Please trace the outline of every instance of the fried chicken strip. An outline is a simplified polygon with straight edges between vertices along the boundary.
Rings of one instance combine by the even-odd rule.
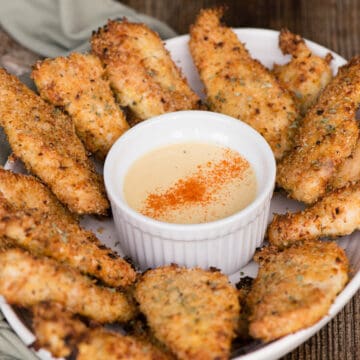
[[[352,183],[354,183],[360,180],[360,137],[357,142],[353,151],[349,157],[345,159],[343,163],[342,163],[334,174],[329,183],[329,187],[333,189],[341,188],[346,186]]]
[[[281,215],[275,215],[273,220],[268,228],[268,238],[270,243],[281,248],[297,241],[317,239],[323,237],[336,237],[350,234],[356,230],[360,229],[360,182],[347,187],[335,190],[327,194],[317,202],[303,211],[294,213],[289,213]]]
[[[296,146],[278,165],[277,172],[277,184],[286,190],[292,198],[307,203],[313,203],[326,192],[330,181],[337,169],[352,153],[355,148],[359,135],[359,131],[355,115],[360,99],[360,57],[355,57],[346,65],[340,68],[338,73],[320,95],[316,104],[311,108],[303,119],[297,135]]]
[[[229,283],[228,278],[219,272],[214,272],[197,269],[188,269],[170,265],[147,271],[140,279],[135,288],[135,297],[140,305],[140,309],[145,315],[154,335],[170,349],[180,359],[228,359],[230,352],[231,341],[235,334],[239,311],[239,304],[236,291]]]
[[[121,106],[129,108],[136,118],[143,120],[163,113],[181,110],[198,109],[200,105],[200,99],[190,88],[186,80],[172,60],[161,39],[156,33],[143,24],[124,22],[109,21],[107,25],[94,33],[91,40],[92,52],[98,56],[104,64],[111,85]]]
[[[105,359],[109,360],[116,359],[146,359],[155,360],[170,359],[165,354],[149,343],[131,336],[126,336],[106,330],[98,326],[92,329],[88,327],[75,315],[63,308],[60,304],[52,303],[43,303],[33,307],[33,319],[34,329],[37,339],[37,345],[46,349],[51,352],[53,356],[63,357],[78,353],[76,359]]]
[[[11,249],[16,248],[16,247],[12,241],[5,237],[1,236],[0,237],[0,252],[2,251]]]
[[[22,160],[28,170],[40,178],[52,191],[60,201],[68,206],[71,211],[80,214],[106,214],[109,207],[102,179],[88,158],[82,143],[76,135],[73,124],[70,118],[59,110],[48,104],[23,84],[15,77],[7,73],[4,69],[0,69],[0,123],[5,131],[14,154]]]
[[[135,281],[136,274],[131,265],[114,252],[101,243],[92,232],[84,230],[77,223],[69,223],[56,217],[30,209],[23,211],[14,209],[8,201],[2,196],[0,196],[0,236],[5,236],[18,246],[27,249],[33,254],[51,257],[58,261],[71,266],[86,274],[91,275],[99,279],[104,283],[113,287],[121,287],[128,286]]]
[[[78,351],[77,360],[86,360],[90,359],[95,360],[101,360],[105,359],[112,360],[128,359],[135,360],[159,360],[172,359],[163,353],[157,348],[150,344],[130,336],[124,336],[118,333],[115,333],[98,328],[93,330],[92,330],[84,340],[78,344]]]
[[[129,127],[124,114],[115,102],[110,86],[109,81],[104,78],[104,70],[99,59],[95,55],[87,54],[72,53],[69,57],[60,57],[53,59],[47,59],[36,64],[32,72],[32,76],[39,91],[41,97],[54,105],[63,107],[72,118],[78,135],[83,142],[87,150],[94,154],[100,159],[104,159],[112,145]]]
[[[291,149],[292,143],[291,138],[292,130],[291,126],[298,115],[293,99],[288,92],[281,88],[273,74],[269,71],[258,61],[253,59],[243,44],[232,30],[219,22],[223,14],[223,9],[202,9],[190,31],[190,51],[203,83],[204,83],[207,96],[207,101],[211,110],[229,115],[244,121],[261,133],[271,146],[275,156],[279,160],[285,152]]]
[[[36,343],[37,347],[41,347],[51,352],[54,357],[67,357],[75,350],[77,342],[89,331],[87,326],[73,314],[66,310],[64,308],[61,304],[52,302],[43,302],[32,307],[33,317],[32,323],[36,339]]]
[[[6,170],[0,167],[0,192],[13,207],[19,210],[24,210],[35,209],[42,213],[46,213],[70,223],[77,223],[77,221],[74,217],[59,201],[47,187],[36,178],[34,176],[14,173],[10,170]]]
[[[297,243],[281,252],[271,246],[263,249],[255,255],[254,260],[260,264],[259,272],[248,297],[248,304],[251,310],[250,321],[250,335],[257,339],[267,342],[313,325],[328,313],[330,307],[336,296],[343,288],[348,280],[348,261],[344,252],[335,242],[317,242]]]
[[[132,320],[123,327],[126,332],[126,334],[131,336],[142,342],[152,344],[156,348],[160,350],[163,354],[167,356],[168,359],[178,359],[174,355],[165,344],[159,341],[155,336],[152,330],[147,322],[145,317],[141,315],[136,318]]]
[[[330,67],[330,63],[333,57],[329,52],[324,59],[312,53],[301,36],[293,33],[286,29],[282,29],[279,36],[279,46],[283,53],[292,55],[292,59],[286,65],[278,65],[274,64],[273,72],[284,88],[288,89],[293,95],[296,104],[300,111],[301,115],[305,115],[307,111],[316,101],[319,94],[331,80],[332,76],[332,72]]]
[[[82,275],[78,271],[58,263],[53,259],[35,257],[20,249],[11,249],[0,252],[0,292],[10,304],[26,307],[30,307],[44,301],[54,301],[60,303],[70,311],[89,318],[100,323],[117,322],[126,322],[136,315],[136,308],[125,294],[109,288],[96,286],[90,279]]]

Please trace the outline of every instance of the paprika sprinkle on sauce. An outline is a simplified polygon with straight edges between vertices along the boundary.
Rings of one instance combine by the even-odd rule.
[[[131,178],[132,168],[131,168],[125,181],[125,196],[130,206],[144,215],[162,221],[178,223],[198,223],[212,221],[228,216],[248,205],[256,195],[256,182],[255,175],[248,161],[239,155],[236,151],[210,144],[192,143],[185,143],[168,146],[150,153],[141,159],[134,163],[135,171],[148,167],[153,170],[151,174],[135,175],[147,179],[158,178],[147,190],[142,192],[141,199],[134,207],[130,198],[127,194],[126,183]],[[174,172],[176,176],[165,176],[161,168],[161,162],[165,163],[165,171]],[[141,160],[145,160],[142,165],[136,166]],[[133,179],[129,182],[134,185]],[[166,161],[168,153],[170,158]],[[157,171],[157,176],[153,171]]]

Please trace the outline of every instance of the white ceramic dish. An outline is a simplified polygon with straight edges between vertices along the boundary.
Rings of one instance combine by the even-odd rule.
[[[337,297],[330,309],[329,314],[313,326],[265,345],[258,346],[245,349],[238,349],[235,354],[237,360],[270,360],[279,358],[294,349],[317,332],[340,311],[360,287],[360,232],[356,232],[349,236],[337,239],[338,244],[344,248],[351,264],[352,272],[350,281],[345,288]],[[245,42],[252,55],[268,67],[272,67],[273,63],[284,63],[289,60],[288,56],[283,56],[278,47],[278,32],[270,30],[256,29],[237,29],[235,30],[241,41]],[[167,41],[166,45],[176,63],[181,66],[192,87],[201,94],[202,90],[201,84],[191,59],[187,46],[188,36],[181,36]],[[94,231],[105,244],[120,252],[113,221],[101,222],[94,218],[88,217],[83,220],[82,225],[87,228]],[[31,344],[34,338],[20,325],[17,316],[0,298],[0,309],[7,308],[4,314],[14,329],[27,345]],[[282,213],[289,211],[299,210],[302,205],[277,194],[272,199],[270,212]],[[254,277],[257,272],[257,266],[252,262],[241,270],[241,274]],[[309,47],[318,55],[325,56],[329,50],[308,40]],[[334,58],[331,65],[335,73],[337,68],[347,62],[337,54],[331,52]],[[233,282],[239,281],[240,272],[230,277]],[[50,357],[41,352],[40,357],[48,360]],[[15,168],[20,164],[8,164],[8,168]]]
[[[275,180],[276,163],[271,149],[263,137],[243,122],[225,115],[206,111],[182,111],[165,114],[145,121],[129,130],[115,142],[108,154],[104,167],[104,177],[106,190],[111,203],[113,217],[119,234],[120,245],[126,254],[143,270],[173,263],[189,267],[199,266],[204,268],[215,267],[227,274],[234,273],[250,261],[257,247],[261,245],[264,237]],[[193,142],[210,143],[235,150],[250,163],[255,172],[257,181],[257,193],[255,199],[244,209],[224,219],[202,224],[172,224],[158,221],[138,213],[128,206],[123,191],[124,180],[130,166],[138,159],[150,151],[166,145],[184,142]]]

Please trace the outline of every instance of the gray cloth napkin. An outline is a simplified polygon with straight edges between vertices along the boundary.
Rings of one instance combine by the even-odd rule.
[[[36,53],[48,57],[54,57],[67,54],[72,51],[83,51],[88,49],[89,41],[92,31],[105,24],[108,19],[119,19],[125,16],[129,21],[145,23],[159,34],[163,39],[176,36],[175,32],[168,26],[160,21],[148,16],[141,14],[122,4],[111,0],[0,0],[0,23],[7,32],[22,45]],[[34,353],[25,346],[22,342],[12,331],[4,319],[0,310],[0,360],[31,360],[36,359]],[[10,153],[10,149],[2,129],[0,129],[0,165],[4,164]],[[32,84],[27,74],[19,78],[28,85]]]
[[[43,56],[52,57],[63,55],[71,51],[82,51],[88,48],[88,41],[92,31],[103,25],[109,19],[118,19],[125,16],[129,21],[145,23],[159,34],[164,39],[177,35],[169,26],[158,20],[146,15],[138,13],[132,9],[118,2],[110,0],[0,0],[1,7],[0,14],[0,25],[22,45]]]

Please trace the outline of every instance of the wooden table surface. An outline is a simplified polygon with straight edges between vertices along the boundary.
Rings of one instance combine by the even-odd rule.
[[[127,0],[122,2],[131,6],[137,10],[158,18],[166,22],[180,34],[187,33],[189,26],[194,20],[196,15],[201,8],[224,4],[229,7],[225,20],[230,25],[236,27],[253,27],[266,28],[278,30],[285,27],[333,50],[347,59],[360,53],[360,1],[354,0],[333,0],[329,1],[321,0],[304,1],[298,0],[224,0],[220,1],[212,0]],[[354,359],[360,359],[360,292],[359,291],[345,307],[327,326],[298,348],[283,358],[287,360],[307,360],[320,359],[325,360]],[[35,61],[37,55],[30,52],[19,45],[0,29],[0,63],[9,63],[14,62],[25,67]]]

